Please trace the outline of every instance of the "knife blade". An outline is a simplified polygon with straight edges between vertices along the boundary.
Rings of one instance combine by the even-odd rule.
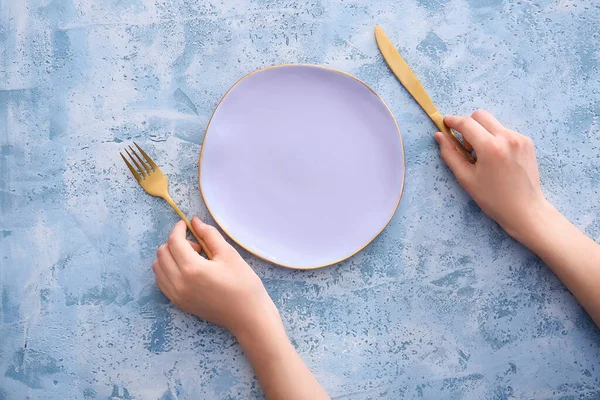
[[[381,27],[375,26],[375,35],[378,46],[383,57],[391,70],[401,83],[431,119],[440,131],[448,136],[453,142],[456,148],[469,162],[474,163],[475,159],[472,155],[444,122],[442,116],[412,70],[396,49]]]

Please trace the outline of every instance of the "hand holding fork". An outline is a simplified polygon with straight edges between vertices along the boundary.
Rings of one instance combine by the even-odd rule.
[[[135,166],[135,168],[121,152],[120,154],[129,169],[137,181],[147,193],[154,196],[163,198],[175,211],[184,222],[195,238],[208,258],[212,259],[212,254],[203,240],[199,238],[188,219],[182,212],[169,195],[168,190],[168,179],[156,164],[141,147],[134,142],[134,144],[142,155],[144,159],[130,146],[125,151]]]

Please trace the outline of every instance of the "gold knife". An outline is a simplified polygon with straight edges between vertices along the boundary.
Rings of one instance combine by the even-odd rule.
[[[432,120],[439,130],[448,136],[453,141],[457,150],[470,162],[474,164],[475,160],[472,155],[461,142],[446,125],[443,120],[443,117],[437,109],[414,73],[399,53],[395,47],[386,35],[381,27],[375,26],[375,35],[378,46],[383,57],[394,74],[402,84]]]

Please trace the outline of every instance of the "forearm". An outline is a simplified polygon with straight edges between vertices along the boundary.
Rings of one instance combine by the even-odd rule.
[[[531,223],[529,229],[518,239],[540,257],[566,286],[587,311],[598,326],[600,326],[600,246],[580,231],[554,208],[551,204],[547,204],[538,211],[538,215],[534,216],[535,222]]]
[[[328,395],[311,373],[290,342],[279,317],[275,318],[267,317],[257,326],[236,335],[240,344],[251,364],[265,394],[268,399],[284,399],[288,400],[303,399],[329,399]]]

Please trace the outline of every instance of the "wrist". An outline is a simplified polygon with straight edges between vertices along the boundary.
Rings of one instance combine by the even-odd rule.
[[[234,329],[230,330],[236,338],[244,350],[249,346],[254,346],[263,345],[278,341],[283,337],[287,342],[287,336],[279,312],[273,303],[261,310],[255,317],[246,319]]]
[[[542,201],[532,206],[528,211],[526,216],[523,220],[520,229],[510,235],[530,249],[535,248],[537,244],[547,233],[552,231],[555,226],[562,216],[554,206],[545,199],[542,200]]]

